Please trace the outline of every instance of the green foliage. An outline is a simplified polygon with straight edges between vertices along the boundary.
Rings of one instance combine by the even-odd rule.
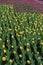
[[[42,65],[43,63],[43,14],[39,14],[33,13],[33,14],[29,12],[30,13],[15,13],[13,7],[14,6],[8,5],[0,5],[0,65]]]

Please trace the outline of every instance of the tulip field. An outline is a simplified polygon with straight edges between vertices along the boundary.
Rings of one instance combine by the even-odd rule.
[[[35,13],[29,12],[20,12],[16,13],[14,10],[13,6],[12,5],[8,5],[4,4],[6,5],[2,4],[4,5],[0,5],[0,65],[43,65],[43,14],[42,13],[34,12]]]

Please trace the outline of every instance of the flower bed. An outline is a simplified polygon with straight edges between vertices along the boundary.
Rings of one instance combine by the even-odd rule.
[[[14,6],[8,5],[0,5],[0,65],[42,65],[43,63],[43,14],[35,13],[32,14],[31,12],[27,13],[15,13],[13,7]]]

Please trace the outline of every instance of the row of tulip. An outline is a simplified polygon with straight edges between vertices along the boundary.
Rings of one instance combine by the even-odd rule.
[[[23,13],[15,13],[13,7],[14,6],[8,5],[0,5],[0,65],[42,65],[43,63],[43,14],[37,13],[39,14],[35,13],[31,13],[31,12],[28,13],[24,12],[26,13],[21,12]]]

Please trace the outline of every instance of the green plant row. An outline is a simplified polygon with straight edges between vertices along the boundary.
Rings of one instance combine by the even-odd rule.
[[[0,65],[43,65],[43,14],[31,13],[32,12],[26,13],[27,12],[23,13],[15,13],[13,7],[14,6],[8,5],[0,5]]]

